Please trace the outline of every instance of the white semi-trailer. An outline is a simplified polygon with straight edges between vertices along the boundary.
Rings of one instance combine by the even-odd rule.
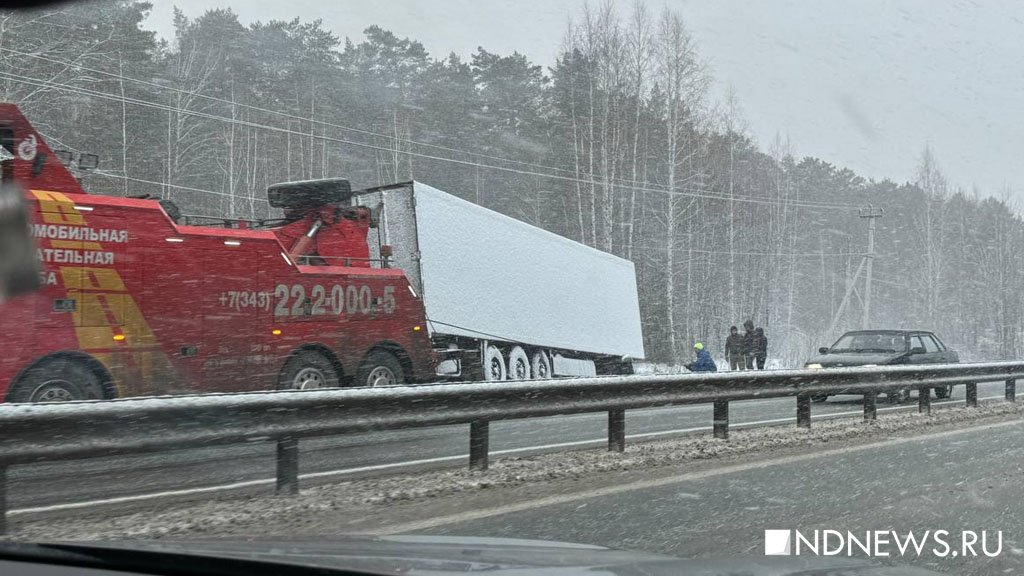
[[[368,232],[371,258],[387,257],[393,266],[404,270],[424,304],[431,339],[441,356],[438,375],[450,378],[500,380],[632,373],[632,361],[644,358],[644,351],[635,272],[633,263],[485,208],[417,181],[365,189],[354,194],[353,203],[371,208],[379,224]]]

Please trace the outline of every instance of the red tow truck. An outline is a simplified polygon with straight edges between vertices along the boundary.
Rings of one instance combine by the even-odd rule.
[[[0,303],[0,398],[12,403],[196,392],[218,392],[392,384],[434,379],[435,361],[425,326],[423,306],[400,269],[371,265],[365,240],[371,224],[369,208],[347,206],[351,191],[346,180],[328,180],[271,186],[268,194],[271,204],[284,210],[284,218],[273,226],[258,230],[241,221],[222,227],[179,224],[176,206],[154,199],[89,195],[13,104],[0,104],[0,143],[5,151],[2,176],[24,188],[41,265],[40,290]]]

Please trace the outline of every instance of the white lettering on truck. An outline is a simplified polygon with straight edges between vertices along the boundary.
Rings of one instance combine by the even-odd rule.
[[[79,241],[128,243],[128,231],[119,229],[95,229],[88,227],[45,224],[33,224],[32,230],[33,236],[38,238]]]

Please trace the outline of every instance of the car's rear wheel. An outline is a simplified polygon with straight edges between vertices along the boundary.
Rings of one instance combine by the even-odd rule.
[[[943,399],[950,398],[952,393],[953,385],[948,385],[934,388],[936,398]]]

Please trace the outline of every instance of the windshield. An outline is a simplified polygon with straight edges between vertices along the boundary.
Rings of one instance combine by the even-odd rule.
[[[321,541],[393,560],[403,553],[437,555],[437,565],[389,564],[379,572],[490,570],[557,554],[538,542],[496,552],[501,538],[585,545],[692,560],[754,560],[708,570],[723,573],[859,570],[857,562],[977,575],[1024,571],[1024,505],[1020,501],[1023,415],[1015,388],[1024,378],[1024,85],[1024,5],[1011,2],[748,0],[67,0],[21,9],[0,1],[0,517],[0,537],[22,541],[231,541],[280,558],[319,558]]]
[[[901,334],[883,333],[872,333],[862,334],[845,334],[831,347],[830,352],[878,352],[893,353],[907,351],[907,341],[905,336]]]

